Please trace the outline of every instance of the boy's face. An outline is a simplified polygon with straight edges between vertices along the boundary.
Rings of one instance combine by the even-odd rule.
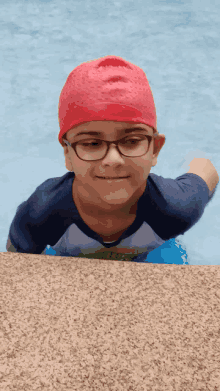
[[[140,198],[144,191],[146,186],[146,182],[152,166],[157,165],[157,157],[161,149],[165,142],[165,135],[161,134],[158,137],[151,141],[149,149],[145,155],[138,157],[127,157],[120,154],[112,144],[106,157],[98,161],[84,161],[78,158],[72,147],[64,146],[64,151],[66,167],[69,171],[73,171],[75,174],[74,185],[78,196],[85,200],[89,203],[98,206],[107,210],[112,211],[129,204]],[[66,139],[71,143],[87,139],[99,139],[111,141],[120,139],[124,137],[137,135],[141,134],[146,135],[153,135],[153,129],[145,124],[134,124],[122,122],[106,121],[92,121],[77,126],[67,132]],[[101,179],[98,177],[128,177],[119,181],[113,180]],[[102,133],[98,136],[86,134],[82,135],[76,135],[80,132],[88,132],[95,131]],[[124,131],[129,128],[135,129],[136,127],[143,129],[129,133]]]

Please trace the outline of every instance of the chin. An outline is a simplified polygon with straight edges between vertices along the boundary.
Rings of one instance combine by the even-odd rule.
[[[107,194],[103,195],[102,195],[100,191],[99,195],[101,199],[102,198],[104,201],[109,203],[110,204],[119,205],[125,203],[132,197],[133,193],[132,194],[128,194],[128,193],[125,189],[121,189],[117,191],[112,191]]]

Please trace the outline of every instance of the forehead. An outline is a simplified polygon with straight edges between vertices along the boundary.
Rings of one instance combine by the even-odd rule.
[[[88,131],[93,130],[102,132],[108,134],[112,134],[110,133],[115,132],[123,130],[123,129],[140,127],[149,131],[152,131],[152,127],[149,126],[141,123],[136,124],[134,123],[125,122],[105,121],[93,121],[82,124],[81,124],[69,130],[66,134],[68,136],[73,136],[82,131]]]

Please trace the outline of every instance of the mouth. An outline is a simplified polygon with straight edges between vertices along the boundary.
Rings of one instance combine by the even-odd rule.
[[[130,176],[122,177],[98,177],[98,176],[96,177],[100,179],[111,180],[119,180],[128,178]]]

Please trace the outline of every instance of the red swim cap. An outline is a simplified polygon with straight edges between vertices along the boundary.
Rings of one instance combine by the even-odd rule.
[[[62,138],[65,133],[72,128],[80,124],[92,121],[112,121],[138,123],[143,123],[157,130],[156,110],[152,92],[146,76],[142,69],[118,56],[106,56],[101,58],[83,63],[76,67],[68,76],[60,95],[58,109],[58,114],[60,130],[58,138],[62,146]]]

